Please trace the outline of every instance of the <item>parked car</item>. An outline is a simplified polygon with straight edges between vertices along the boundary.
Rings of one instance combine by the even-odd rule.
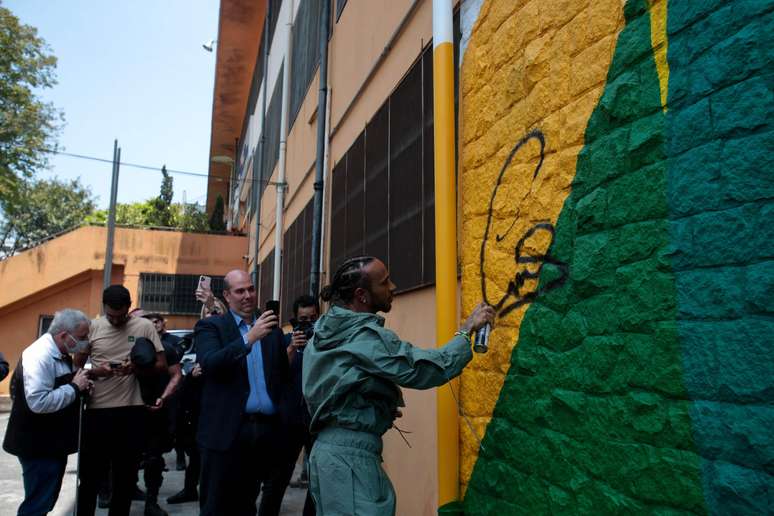
[[[190,372],[196,362],[196,355],[194,342],[193,338],[194,334],[193,330],[187,329],[177,329],[173,330],[167,330],[167,333],[180,337],[183,341],[184,354],[181,359],[181,366],[183,374],[186,375]]]

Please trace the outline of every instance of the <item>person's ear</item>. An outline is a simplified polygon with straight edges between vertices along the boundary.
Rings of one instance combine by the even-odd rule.
[[[355,290],[354,294],[355,300],[363,304],[367,304],[368,300],[368,291],[365,289],[360,287]]]

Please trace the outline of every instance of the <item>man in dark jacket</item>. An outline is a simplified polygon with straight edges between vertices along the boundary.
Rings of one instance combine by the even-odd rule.
[[[203,373],[201,412],[197,439],[202,451],[201,491],[200,498],[201,515],[254,515],[257,495],[276,463],[283,438],[279,413],[280,400],[288,380],[288,361],[282,333],[277,324],[277,315],[268,310],[256,318],[257,299],[255,289],[249,274],[239,269],[228,273],[224,279],[224,296],[229,308],[228,313],[203,319],[196,324],[195,335],[198,357]],[[274,504],[265,495],[262,499],[260,515],[273,514],[267,509]]]
[[[3,445],[4,450],[18,457],[22,467],[25,492],[25,498],[18,510],[18,515],[36,515],[45,514],[52,510],[58,497],[67,460],[67,455],[77,451],[78,437],[79,394],[90,389],[92,384],[83,368],[74,374],[70,355],[88,346],[89,320],[81,311],[67,309],[56,313],[48,331],[24,350],[11,381],[11,393],[13,404]]]

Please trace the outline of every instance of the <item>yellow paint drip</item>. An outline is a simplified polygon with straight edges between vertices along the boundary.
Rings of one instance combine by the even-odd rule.
[[[492,303],[502,299],[515,275],[535,267],[515,260],[514,251],[525,236],[520,249],[522,257],[544,254],[551,242],[550,231],[542,230],[528,234],[536,225],[554,225],[569,194],[587,123],[601,96],[618,36],[624,25],[622,0],[595,0],[586,6],[563,0],[545,0],[520,4],[514,11],[512,0],[486,0],[472,31],[460,74],[461,108],[460,160],[462,204],[462,317],[466,317],[483,297],[481,281],[481,247],[489,220],[489,234],[484,251],[487,299]],[[462,374],[461,400],[464,412],[471,417],[478,436],[483,436],[502,388],[519,335],[520,324],[529,304],[524,304],[499,318],[491,336],[489,353],[475,356],[473,365]],[[460,481],[466,487],[478,455],[478,443],[464,422],[460,426],[461,452]],[[535,291],[537,282],[528,279],[521,288],[522,292]],[[505,21],[491,13],[512,10]],[[502,180],[493,200],[493,193],[499,176]],[[535,176],[542,151],[543,160]],[[513,152],[520,139],[524,143]]]
[[[668,7],[667,0],[649,0],[649,4],[651,20],[651,41],[659,80],[661,101],[663,112],[667,111],[668,90],[669,68],[667,56],[668,45],[667,28],[667,15]]]

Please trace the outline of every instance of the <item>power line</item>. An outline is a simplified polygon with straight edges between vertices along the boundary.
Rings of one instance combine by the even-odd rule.
[[[54,149],[46,149],[46,152],[75,158],[113,164],[113,160],[106,159],[82,154],[71,153]],[[171,174],[185,175],[197,177],[206,177],[209,181],[222,182],[229,182],[229,179],[210,175],[210,174],[195,172],[176,170],[167,168],[166,171]],[[157,166],[153,166],[124,162],[118,163],[123,166],[160,172],[161,168]],[[263,183],[268,183],[268,181],[262,181],[257,181]],[[253,178],[250,182],[257,182]]]
[[[54,149],[47,149],[47,152],[60,155],[76,158],[113,164],[113,160],[107,159],[81,154],[71,153]],[[125,162],[120,162],[120,165],[130,167],[160,172],[161,168],[157,166],[156,167],[152,166],[138,164]],[[209,174],[195,172],[167,169],[168,173],[180,174],[185,175],[201,177],[209,177]]]

